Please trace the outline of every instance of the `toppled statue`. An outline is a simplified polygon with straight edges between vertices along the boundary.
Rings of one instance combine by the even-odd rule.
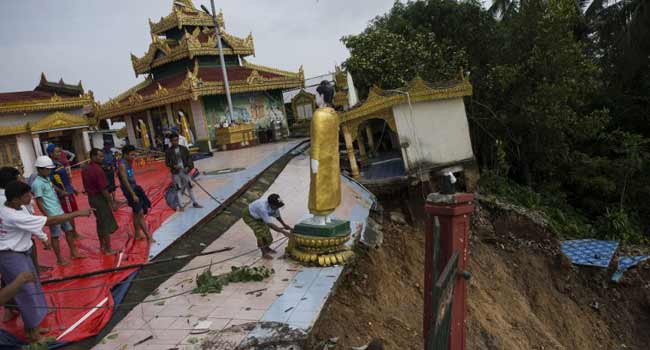
[[[352,251],[344,245],[350,238],[350,221],[336,220],[332,218],[332,214],[341,203],[341,195],[338,134],[339,126],[339,117],[335,110],[331,107],[334,91],[328,81],[322,81],[317,90],[319,95],[317,99],[319,106],[312,117],[311,128],[310,188],[308,206],[309,210],[313,217],[296,225],[292,233],[292,241],[289,247],[290,253],[295,259],[305,263],[315,263],[321,266],[328,266],[343,263],[353,255]]]

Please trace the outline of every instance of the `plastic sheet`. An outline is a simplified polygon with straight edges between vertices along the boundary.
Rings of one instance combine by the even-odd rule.
[[[110,320],[115,304],[114,296],[111,292],[116,284],[127,279],[137,269],[130,269],[96,276],[43,285],[48,306],[63,308],[53,310],[40,325],[51,331],[44,337],[54,337],[59,342],[68,342],[77,341],[98,334]],[[132,210],[126,204],[119,187],[116,192],[118,201],[122,203],[115,215],[119,228],[111,237],[112,248],[121,252],[113,256],[105,256],[100,252],[94,216],[75,219],[76,230],[84,237],[77,242],[78,251],[86,258],[71,261],[68,266],[58,266],[53,252],[43,250],[42,245],[37,241],[39,264],[49,266],[54,269],[41,275],[41,281],[86,273],[98,270],[147,262],[150,247],[146,240],[134,241],[133,235]],[[144,188],[152,203],[152,208],[145,218],[150,232],[154,232],[174,211],[165,204],[164,191],[171,182],[171,175],[163,162],[155,162],[136,168],[136,181]],[[22,319],[18,317],[9,322],[1,324],[3,329],[19,338],[24,338]],[[79,170],[74,170],[73,175],[73,183],[78,192],[83,190]],[[87,196],[81,193],[76,197],[80,208],[88,208]],[[61,237],[61,250],[64,258],[69,259],[69,252],[65,239]],[[120,288],[122,298],[127,288]],[[11,346],[11,344],[0,344],[0,346]]]

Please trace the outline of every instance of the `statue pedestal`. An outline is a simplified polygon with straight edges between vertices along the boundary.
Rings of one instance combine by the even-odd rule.
[[[300,262],[322,266],[330,266],[344,263],[353,256],[353,252],[345,244],[351,237],[350,225],[349,221],[338,220],[334,220],[323,225],[314,224],[309,219],[295,225],[289,246],[290,255]]]

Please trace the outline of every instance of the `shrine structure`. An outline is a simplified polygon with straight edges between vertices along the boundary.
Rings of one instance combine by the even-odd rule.
[[[170,14],[156,22],[149,20],[151,40],[148,50],[142,57],[130,55],[135,75],[146,75],[145,80],[116,97],[97,107],[97,118],[126,122],[129,143],[143,146],[138,126],[140,120],[146,123],[152,146],[160,148],[165,130],[181,125],[185,117],[190,133],[190,143],[204,151],[232,149],[257,143],[257,131],[280,126],[286,131],[287,125],[281,90],[304,86],[304,74],[301,66],[298,72],[290,72],[254,64],[247,61],[246,57],[256,54],[252,33],[243,39],[227,33],[223,13],[219,13],[216,21],[220,29],[227,72],[233,104],[232,121],[227,114],[228,106],[213,17],[196,8],[191,0],[174,0]]]
[[[37,156],[44,155],[48,144],[54,143],[77,155],[75,162],[84,160],[92,145],[96,143],[100,145],[104,142],[100,139],[96,142],[90,134],[98,122],[92,117],[94,101],[92,91],[85,92],[81,82],[77,84],[66,84],[61,78],[58,82],[48,81],[44,73],[42,73],[39,84],[31,91],[0,92],[0,166],[12,166],[23,170],[26,175],[30,175],[34,170],[33,164]],[[98,134],[100,138],[104,135]]]

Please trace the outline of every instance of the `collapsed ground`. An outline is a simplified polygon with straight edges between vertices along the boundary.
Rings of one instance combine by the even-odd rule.
[[[619,285],[609,281],[614,267],[608,270],[573,266],[560,252],[559,241],[547,230],[535,223],[534,217],[490,204],[479,204],[473,217],[469,269],[472,274],[469,290],[468,311],[468,349],[477,350],[505,349],[509,350],[552,349],[580,350],[605,349],[648,349],[650,337],[650,264],[645,264],[627,272]],[[347,272],[334,296],[330,299],[307,342],[306,348],[322,350],[329,339],[336,338],[330,349],[346,349],[367,344],[371,339],[381,339],[386,349],[423,349],[422,331],[424,248],[424,231],[419,226],[421,219],[411,221],[414,225],[399,225],[387,222],[390,209],[387,205],[384,223],[384,243],[380,248],[361,251],[355,263],[347,268]],[[610,266],[616,266],[617,256]]]

